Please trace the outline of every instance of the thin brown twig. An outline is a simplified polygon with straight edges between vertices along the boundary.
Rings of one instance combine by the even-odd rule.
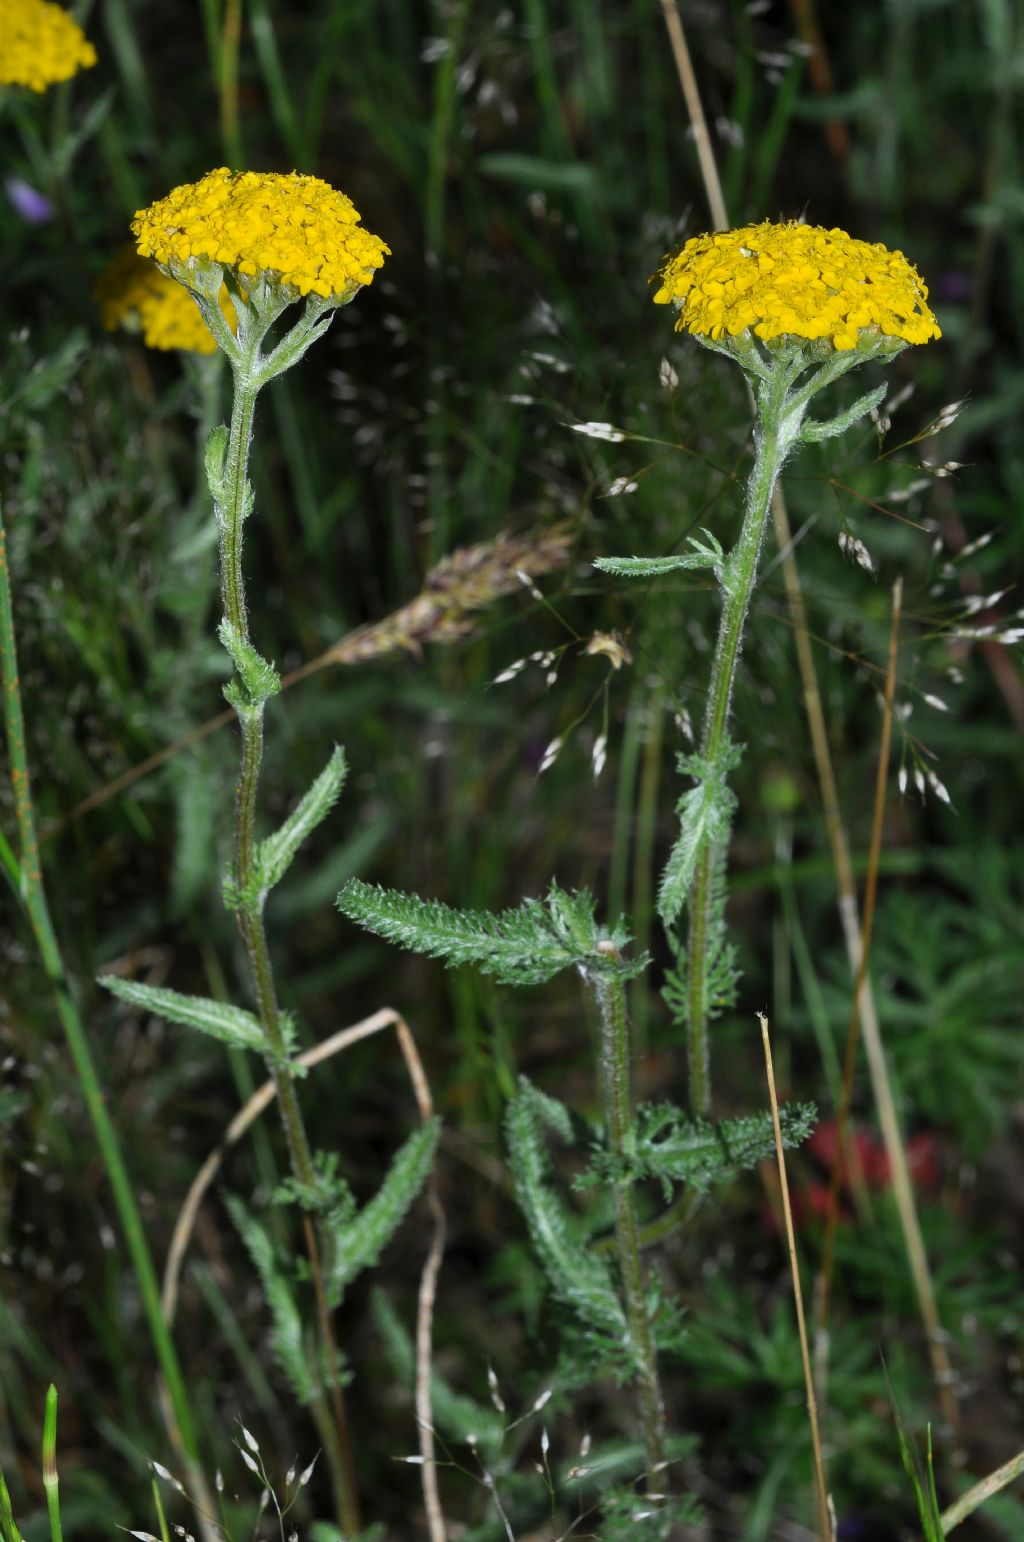
[[[768,1084],[786,1235],[802,1359],[816,1479],[821,1542],[832,1542],[833,1531],[820,1434],[814,1378],[812,1373],[794,1228],[793,1224],[769,1034],[767,1015],[759,1011],[757,1015],[760,1024]]]
[[[819,1331],[824,1331],[827,1321],[838,1219],[840,1182],[845,1169],[842,1155],[847,1143],[848,1124],[861,1021],[860,1000],[869,964],[890,758],[892,712],[895,688],[899,629],[902,606],[902,584],[899,580],[894,584],[881,736],[877,765],[873,820],[864,898],[861,948],[852,995],[844,1061],[840,1101],[837,1117],[837,1139],[840,1155],[832,1170],[817,1299]]]
[[[181,1269],[200,1205],[228,1152],[272,1102],[275,1095],[274,1083],[268,1079],[252,1095],[230,1121],[221,1140],[204,1162],[191,1184],[174,1226],[164,1268],[161,1293],[161,1305],[166,1322],[171,1325],[176,1314]],[[384,1009],[353,1027],[342,1030],[296,1057],[304,1067],[311,1068],[392,1023],[391,1009]]]
[[[1024,1474],[1024,1451],[1022,1451],[974,1485],[941,1514],[942,1531],[945,1536],[983,1504],[990,1497]]]
[[[953,1373],[939,1316],[913,1194],[913,1186],[878,1024],[873,1012],[864,1013],[864,1004],[869,998],[867,979],[874,920],[888,778],[903,585],[898,579],[894,586],[890,638],[868,869],[865,885],[862,937],[849,1023],[840,1108],[837,1115],[838,1149],[843,1150],[848,1122],[859,1030],[862,1030],[894,1195],[929,1347],[935,1379],[946,1423],[952,1431],[958,1426],[959,1413],[953,1385]],[[819,1331],[824,1331],[827,1321],[838,1213],[838,1183],[842,1164],[838,1162],[832,1176],[822,1260],[817,1291],[817,1315]]]
[[[438,1488],[431,1391],[433,1314],[446,1234],[446,1220],[433,1169],[428,1180],[428,1202],[433,1222],[433,1236],[421,1277],[417,1312],[415,1402],[419,1437],[424,1498],[430,1542],[447,1542],[447,1533]],[[434,1108],[428,1083],[411,1033],[403,1019],[396,1014],[395,1025],[400,1046],[410,1075],[421,1118],[425,1123],[434,1117]]]
[[[720,180],[701,99],[678,6],[677,0],[661,0],[665,23],[680,83],[690,120],[706,195],[714,229],[725,229],[729,222]]]

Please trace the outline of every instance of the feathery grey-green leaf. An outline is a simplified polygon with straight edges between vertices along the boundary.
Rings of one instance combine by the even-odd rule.
[[[505,1123],[510,1163],[518,1201],[526,1218],[531,1237],[554,1294],[585,1323],[625,1341],[629,1335],[623,1308],[604,1261],[574,1238],[573,1218],[548,1182],[548,1162],[543,1133],[545,1125],[569,1142],[572,1134],[570,1118],[564,1106],[540,1092],[522,1077],[517,1094],[508,1105]]]
[[[701,1013],[710,1022],[735,1005],[740,974],[736,962],[736,949],[729,937],[726,921],[728,849],[723,841],[712,852],[705,938],[705,965],[703,973],[703,1000],[700,1006]],[[665,971],[662,994],[675,1022],[685,1031],[689,1024],[692,1004],[689,993],[689,972],[686,946],[670,926],[666,933],[675,959],[675,967]]]
[[[680,832],[666,862],[659,885],[658,909],[665,926],[671,926],[684,907],[700,860],[709,845],[728,841],[736,800],[726,781],[728,773],[736,764],[739,754],[731,748],[712,766],[698,756],[680,757],[680,770],[698,777],[697,785],[682,795],[677,806],[680,819]]]
[[[251,1013],[228,1003],[182,994],[169,989],[126,980],[116,976],[99,976],[98,983],[117,997],[172,1022],[198,1029],[222,1041],[239,1048],[262,1051],[265,1046],[263,1031],[257,1018]]]
[[[849,407],[832,418],[827,420],[805,419],[798,438],[803,442],[816,442],[840,435],[846,431],[854,423],[878,406],[885,397],[888,387],[883,384],[862,396]]]
[[[327,1294],[331,1306],[338,1306],[345,1288],[361,1272],[376,1263],[382,1250],[392,1238],[424,1184],[432,1166],[442,1123],[436,1117],[412,1133],[396,1154],[378,1191],[359,1213],[342,1224],[330,1239],[330,1254],[325,1270]]]
[[[537,900],[526,900],[519,908],[495,914],[455,909],[440,902],[385,889],[354,879],[343,888],[336,901],[342,913],[374,933],[409,950],[445,960],[449,967],[472,963],[505,984],[540,984],[579,961],[571,949],[555,934],[548,913]]]
[[[275,667],[261,656],[252,644],[248,641],[228,618],[224,616],[218,626],[218,638],[231,657],[243,686],[252,704],[260,704],[279,691],[281,687],[280,677]]]
[[[280,881],[291,862],[300,844],[313,829],[326,818],[337,800],[347,773],[347,765],[343,749],[336,745],[327,764],[295,808],[276,832],[259,843],[256,855],[261,887],[268,890]]]
[[[207,483],[211,496],[216,504],[221,502],[223,497],[223,475],[229,435],[226,424],[220,424],[213,428],[208,437],[204,449],[204,463]]]
[[[768,1109],[751,1115],[727,1119],[716,1124],[692,1118],[679,1109],[667,1104],[642,1106],[638,1111],[632,1164],[638,1177],[655,1177],[666,1183],[685,1183],[701,1190],[739,1170],[750,1168],[775,1155],[772,1115]],[[818,1115],[812,1103],[786,1104],[780,1110],[780,1122],[784,1147],[796,1147],[808,1137]]]
[[[712,569],[717,571],[724,559],[723,549],[715,537],[705,530],[706,544],[692,538],[693,551],[662,557],[626,557],[610,556],[596,559],[593,565],[599,570],[617,576],[640,578],[652,578],[680,570]]]

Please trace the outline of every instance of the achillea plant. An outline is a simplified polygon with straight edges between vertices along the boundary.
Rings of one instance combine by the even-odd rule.
[[[40,94],[52,85],[70,79],[81,69],[93,67],[97,61],[96,52],[78,24],[62,7],[47,0],[4,0],[3,12],[0,16],[0,87],[21,86]]]
[[[332,1473],[338,1517],[346,1536],[360,1531],[355,1470],[341,1393],[340,1366],[330,1316],[352,1278],[374,1261],[426,1180],[437,1141],[437,1122],[427,1123],[403,1144],[379,1192],[360,1212],[332,1157],[312,1152],[297,1092],[294,1025],[280,1008],[263,919],[265,898],[285,874],[300,844],[331,810],[346,778],[345,756],[337,746],[312,786],[277,831],[257,841],[256,825],[266,703],[280,690],[280,675],[255,647],[250,631],[242,559],[243,526],[255,506],[248,468],[257,397],[264,386],[297,363],[382,264],[389,248],[361,226],[351,201],[315,177],[216,170],[138,212],[132,222],[141,259],[151,259],[201,319],[231,366],[234,394],[231,424],[214,429],[206,445],[205,468],[219,533],[223,616],[217,633],[236,670],[224,693],[240,724],[241,762],[236,786],[233,859],[224,881],[225,903],[235,912],[248,961],[253,1010],[107,976],[103,982],[114,994],[135,1005],[264,1056],[274,1081],[293,1173],[276,1198],[300,1208],[314,1296],[320,1349],[308,1348],[288,1269],[261,1224],[235,1202],[232,1214],[259,1273],[274,1322],[273,1348],[298,1397],[311,1407]],[[183,322],[161,291],[159,337]],[[302,306],[293,325],[266,348],[267,336],[291,306]],[[133,304],[140,317],[152,288],[147,277]],[[123,292],[110,311],[126,304]]]
[[[659,1356],[678,1346],[681,1325],[643,1264],[636,1184],[644,1178],[659,1178],[669,1199],[674,1186],[698,1190],[767,1154],[771,1145],[768,1115],[711,1126],[707,1022],[735,998],[736,973],[725,929],[726,859],[735,799],[727,781],[741,751],[728,732],[733,685],[773,490],[786,457],[797,445],[842,433],[880,401],[885,387],[876,387],[830,420],[812,420],[807,413],[816,395],[862,362],[891,359],[906,346],[940,335],[918,275],[901,254],[853,240],[842,232],[767,223],[691,241],[663,267],[655,300],[679,306],[677,326],[742,365],[756,401],[755,452],[741,533],[731,553],[709,531],[680,556],[604,558],[596,565],[618,575],[646,578],[679,570],[709,569],[723,592],[722,614],[699,753],[679,763],[697,784],[680,799],[681,831],[661,878],[658,907],[669,934],[685,908],[690,911],[688,950],[677,945],[678,964],[665,995],[687,1024],[690,1068],[690,1116],[669,1105],[634,1109],[630,1081],[631,1050],[626,985],[649,961],[628,957],[625,927],[599,925],[591,897],[552,886],[545,905],[534,899],[499,915],[473,913],[351,882],[338,897],[343,913],[383,937],[454,965],[471,963],[509,985],[537,985],[572,967],[592,993],[600,1022],[598,1081],[604,1123],[582,1184],[606,1191],[613,1203],[615,1272],[577,1217],[565,1210],[549,1178],[544,1136],[574,1137],[567,1109],[524,1081],[508,1109],[507,1134],[516,1190],[554,1296],[569,1313],[569,1356],[559,1370],[570,1385],[583,1368],[609,1370],[634,1387],[646,1454],[647,1508],[631,1520],[631,1536],[667,1537],[683,1512],[669,1501],[671,1446],[660,1385]],[[787,1145],[803,1140],[812,1124],[812,1108],[786,1110],[782,1134]],[[654,1238],[666,1234],[687,1200],[649,1228]],[[606,1513],[607,1534],[614,1532],[613,1506]]]
[[[636,1191],[641,1180],[657,1179],[668,1201],[678,1185],[691,1197],[772,1154],[771,1116],[765,1113],[711,1125],[667,1104],[632,1106],[630,1029],[625,986],[649,965],[647,957],[627,957],[629,938],[621,923],[610,929],[597,922],[594,899],[586,892],[567,893],[553,883],[544,903],[528,898],[518,909],[497,914],[463,911],[352,880],[338,897],[341,912],[384,938],[452,965],[471,964],[503,984],[538,986],[571,968],[592,995],[600,1023],[598,1090],[603,1119],[576,1187],[611,1199],[613,1236],[597,1236],[607,1209],[596,1203],[582,1220],[552,1184],[546,1142],[553,1136],[569,1147],[575,1138],[569,1109],[522,1078],[507,1111],[506,1130],[514,1188],[554,1299],[562,1309],[563,1351],[554,1381],[564,1391],[606,1375],[633,1385],[642,1433],[648,1504],[633,1517],[632,1537],[661,1539],[693,1512],[690,1499],[668,1499],[674,1481],[667,1471],[679,1449],[667,1428],[658,1357],[679,1350],[683,1328],[681,1317],[642,1262],[641,1247],[663,1234],[656,1221],[648,1238],[642,1235]],[[783,1139],[791,1146],[803,1141],[811,1127],[815,1110],[807,1105],[783,1110]]]
[[[774,487],[788,455],[801,444],[838,436],[878,405],[887,387],[877,386],[834,417],[818,421],[807,416],[813,398],[861,363],[890,361],[906,347],[940,336],[921,278],[901,253],[853,239],[841,230],[766,222],[727,232],[695,237],[664,264],[654,302],[678,306],[676,326],[741,365],[756,402],[755,456],[748,483],[744,519],[736,546],[727,554],[710,534],[689,553],[665,558],[599,558],[597,567],[622,576],[648,577],[681,569],[710,568],[721,587],[722,610],[698,754],[680,757],[679,769],[696,783],[678,802],[682,828],[660,880],[659,911],[669,933],[687,907],[690,930],[667,994],[687,1027],[691,1107],[696,1117],[707,1117],[711,1104],[707,1023],[734,1000],[736,975],[724,925],[726,856],[735,800],[727,782],[742,750],[728,734],[733,685]]]

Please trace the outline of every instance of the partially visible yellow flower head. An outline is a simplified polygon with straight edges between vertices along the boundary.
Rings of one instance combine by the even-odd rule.
[[[139,252],[185,277],[191,262],[216,262],[250,278],[262,273],[280,284],[293,287],[299,296],[346,297],[370,281],[390,250],[382,240],[360,227],[360,216],[349,199],[318,178],[293,172],[289,174],[238,172],[220,168],[207,173],[198,183],[181,185],[148,208],[137,212],[132,222]]]
[[[942,335],[927,302],[927,287],[901,252],[852,238],[842,230],[768,221],[730,231],[696,236],[662,267],[655,303],[679,302],[677,329],[713,339],[735,337],[750,329],[756,337],[769,342],[782,336],[830,340],[837,351],[856,348],[861,329],[878,328],[874,333],[917,345]]]
[[[40,93],[52,84],[69,79],[80,69],[95,66],[97,57],[95,50],[73,18],[61,7],[46,0],[2,0],[0,7],[0,86],[23,86]]]
[[[152,262],[139,256],[130,242],[118,251],[95,285],[95,293],[104,326],[110,331],[121,327],[140,332],[146,345],[155,349],[213,354],[217,346],[193,298],[183,286],[166,275]],[[238,323],[227,289],[222,285],[220,300],[226,318],[233,331]]]

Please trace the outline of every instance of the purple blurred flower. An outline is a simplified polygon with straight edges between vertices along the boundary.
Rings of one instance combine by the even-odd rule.
[[[16,214],[27,223],[37,225],[49,223],[54,217],[54,206],[46,196],[20,178],[8,177],[5,181],[5,190],[9,201]]]
[[[973,288],[973,278],[970,272],[960,269],[950,269],[940,273],[932,286],[932,297],[945,302],[963,302],[970,298]]]
[[[837,1542],[897,1542],[896,1532],[885,1523],[871,1517],[849,1514],[839,1519],[837,1535]]]

